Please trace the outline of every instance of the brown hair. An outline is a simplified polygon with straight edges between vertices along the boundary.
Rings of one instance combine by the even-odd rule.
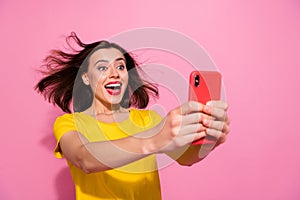
[[[40,93],[50,102],[57,105],[65,112],[71,113],[70,107],[73,100],[73,108],[75,112],[80,112],[85,110],[91,106],[94,96],[93,92],[90,86],[84,84],[82,80],[81,75],[87,71],[89,63],[89,57],[97,50],[105,48],[114,48],[120,51],[125,57],[127,71],[129,72],[129,82],[123,98],[120,105],[127,108],[133,106],[139,108],[145,108],[149,102],[149,96],[158,97],[158,88],[153,84],[143,80],[140,77],[137,70],[138,64],[129,53],[117,44],[103,40],[88,44],[83,43],[73,31],[65,40],[73,52],[69,53],[59,50],[52,50],[50,54],[44,60],[43,66],[47,68],[40,72],[45,76],[36,84],[35,89]],[[82,50],[76,50],[70,46],[70,41],[74,41]]]

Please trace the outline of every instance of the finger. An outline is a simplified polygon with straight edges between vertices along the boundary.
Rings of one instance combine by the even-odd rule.
[[[184,140],[185,140],[187,144],[205,137],[206,135],[205,131],[202,131],[202,132],[186,135],[184,136]]]
[[[182,118],[182,125],[193,124],[203,122],[205,120],[209,120],[207,121],[214,120],[215,118],[211,116],[204,113],[196,112],[198,113],[193,113],[186,115],[185,114]]]
[[[212,101],[208,101],[206,104],[206,105],[219,108],[222,109],[227,110],[229,106],[228,105],[226,102],[218,100],[210,100]]]
[[[231,121],[229,117],[228,116],[227,114],[226,117],[225,121],[227,125],[230,125]]]
[[[205,119],[203,121],[203,125],[208,128],[214,129],[218,131],[222,131],[228,126],[224,126],[226,125],[225,122],[221,121],[218,121]]]
[[[185,103],[180,107],[176,110],[180,111],[181,114],[184,115],[196,112],[200,112],[204,110],[205,105],[201,103],[194,101],[190,101],[186,103]]]
[[[223,135],[222,131],[217,130],[209,128],[207,129],[206,130],[207,135],[211,136],[217,139]]]
[[[220,121],[216,121],[204,120],[203,125],[208,128],[218,130],[216,131],[221,131],[222,133],[227,135],[230,131],[229,125],[227,123]]]
[[[230,129],[228,125],[226,124],[225,124],[222,130],[222,132],[226,134],[227,135],[230,131]]]
[[[202,132],[206,130],[206,127],[205,127],[200,123],[196,124],[193,124],[184,126],[179,130],[178,134],[181,135],[185,135],[197,133]]]
[[[185,135],[178,135],[173,141],[166,145],[167,146],[172,143],[178,147],[182,147],[193,142],[194,141],[205,137],[206,135],[205,131],[201,131],[203,132],[189,134]]]
[[[225,142],[227,137],[227,133],[226,135],[224,132],[213,129],[206,129],[207,136],[208,135],[214,137],[217,139],[217,145]]]
[[[224,109],[216,107],[214,107],[206,105],[204,108],[204,113],[208,114],[212,116],[221,121],[225,121],[226,117],[227,117],[227,113]]]
[[[227,135],[225,134],[223,134],[218,138],[217,145],[219,145],[225,142],[227,138]]]

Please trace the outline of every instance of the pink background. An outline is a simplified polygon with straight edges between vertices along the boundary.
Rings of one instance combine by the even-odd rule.
[[[87,42],[108,38],[123,31],[146,27],[161,27],[178,31],[192,38],[204,47],[223,74],[232,123],[230,136],[226,144],[217,149],[206,160],[189,168],[175,164],[160,170],[163,196],[165,200],[184,199],[235,200],[242,199],[295,200],[300,199],[300,128],[299,124],[300,116],[299,98],[300,84],[298,83],[300,70],[300,2],[296,0],[239,1],[235,0],[186,1],[182,2],[153,0],[145,2],[139,1],[82,1],[23,1],[0,0],[1,85],[1,104],[2,112],[1,119],[0,200],[54,199],[59,200],[73,199],[74,195],[69,174],[64,160],[55,159],[52,152],[55,143],[52,133],[52,123],[60,111],[49,104],[32,90],[39,77],[35,71],[50,48],[62,47],[64,43],[63,37],[75,30],[81,38]]]

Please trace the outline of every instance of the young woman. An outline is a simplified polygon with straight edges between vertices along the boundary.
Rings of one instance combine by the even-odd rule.
[[[82,43],[74,32],[66,39],[74,41],[82,49],[69,53],[58,50],[54,50],[45,60],[44,76],[36,86],[36,90],[51,102],[59,106],[66,114],[58,117],[54,125],[54,133],[57,140],[57,145],[55,149],[55,155],[59,158],[66,157],[75,186],[77,200],[122,199],[144,199],[161,199],[159,176],[154,154],[165,153],[182,165],[191,165],[203,159],[211,151],[212,146],[207,145],[189,146],[193,141],[209,135],[217,138],[215,147],[224,142],[229,131],[229,120],[226,113],[227,107],[226,103],[219,101],[212,101],[206,105],[196,102],[188,102],[170,111],[165,118],[160,117],[155,111],[143,109],[147,107],[150,97],[158,96],[158,90],[154,85],[141,79],[138,73],[137,65],[132,56],[117,44],[101,41],[89,44]]]

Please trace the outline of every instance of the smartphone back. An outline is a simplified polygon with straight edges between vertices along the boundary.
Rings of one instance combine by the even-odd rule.
[[[204,104],[208,101],[213,100],[219,100],[220,98],[221,86],[221,79],[222,77],[220,73],[216,71],[193,71],[190,75],[189,100],[196,101],[200,102]]]
[[[221,78],[222,78],[220,73],[216,71],[194,71],[190,73],[189,94],[189,100],[192,101],[197,101],[203,103],[201,104],[206,104],[207,101],[214,100],[220,100],[221,86]],[[213,146],[216,142],[216,139],[211,137],[207,135],[205,138],[202,138],[193,142],[192,145],[212,144]]]

